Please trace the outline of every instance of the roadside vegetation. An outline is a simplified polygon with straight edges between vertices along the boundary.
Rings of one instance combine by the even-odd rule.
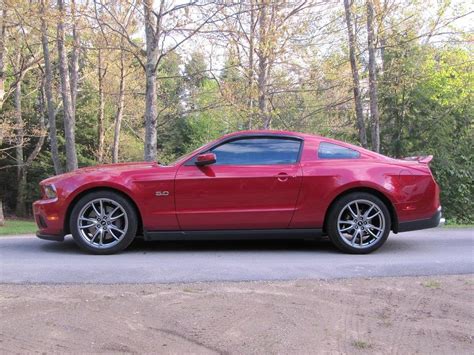
[[[0,227],[0,236],[10,235],[31,234],[35,233],[37,229],[36,223],[32,220],[12,219],[6,219],[4,225]]]
[[[472,55],[472,12],[467,2],[392,0],[318,1],[314,0],[282,1],[260,0],[229,2],[99,0],[91,2],[72,0],[0,0],[0,201],[7,216],[31,217],[31,203],[39,197],[38,181],[53,175],[94,164],[147,160],[166,163],[212,139],[236,130],[269,128],[291,130],[323,135],[351,142],[393,157],[434,154],[431,167],[440,186],[443,214],[455,224],[470,223],[474,212],[474,122],[474,75]]]
[[[427,288],[436,289],[440,289],[441,287],[441,283],[439,281],[435,280],[428,280],[424,282],[423,281],[422,285]]]

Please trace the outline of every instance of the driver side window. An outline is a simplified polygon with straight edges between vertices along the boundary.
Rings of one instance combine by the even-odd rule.
[[[230,141],[212,149],[211,152],[215,154],[217,158],[216,165],[265,165],[288,164],[297,163],[301,144],[301,140],[285,138],[260,137],[258,138],[244,138]]]

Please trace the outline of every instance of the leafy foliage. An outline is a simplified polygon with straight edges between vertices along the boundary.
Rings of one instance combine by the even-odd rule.
[[[428,47],[407,48],[400,62],[396,63],[396,70],[392,70],[384,82],[382,103],[384,126],[383,148],[386,153],[397,157],[430,154],[434,155],[432,169],[437,180],[441,187],[441,197],[446,216],[452,220],[461,223],[471,222],[474,214],[474,203],[472,199],[474,195],[474,156],[472,145],[474,138],[473,120],[474,116],[474,77],[472,63],[468,52],[460,49],[449,49],[441,51]]]
[[[206,2],[206,6],[192,2],[163,23],[157,72],[156,98],[157,160],[167,163],[207,142],[232,131],[262,127],[263,122],[271,122],[271,128],[292,130],[317,134],[357,143],[358,138],[354,105],[352,76],[342,2],[331,3],[310,0],[291,2]],[[378,58],[378,108],[381,114],[381,133],[382,153],[396,157],[433,154],[432,170],[441,187],[444,212],[450,221],[471,223],[474,212],[473,102],[474,70],[468,29],[458,35],[454,20],[463,17],[463,6],[453,6],[448,0],[433,2],[407,1],[375,2]],[[72,26],[75,21],[80,29],[79,82],[75,112],[75,137],[79,166],[96,165],[99,154],[99,72],[103,73],[104,109],[104,127],[103,162],[111,162],[119,93],[124,93],[124,107],[119,140],[118,161],[143,160],[144,153],[147,82],[144,67],[147,46],[142,13],[137,5],[120,0],[102,3],[79,2],[76,19],[71,18],[71,2],[66,2],[66,49],[71,63],[74,41]],[[26,185],[18,183],[19,172],[42,135],[40,125],[48,113],[39,104],[44,98],[44,51],[41,47],[41,15],[37,4],[22,0],[5,0],[9,10],[1,13],[7,20],[3,73],[6,96],[0,102],[0,195],[8,214],[23,204],[17,197],[27,195],[23,203],[29,206],[38,196],[37,182],[54,174],[49,139],[45,141],[39,154],[25,167]],[[54,4],[46,2],[48,8],[44,17],[52,65],[52,99],[55,109],[60,162],[65,165],[65,136],[56,40],[58,13]],[[356,0],[352,4],[364,115],[368,121],[366,1]],[[219,15],[196,32],[196,46],[190,48],[190,42],[171,50],[173,43],[180,43],[184,33],[193,33],[190,21],[199,19],[210,9]],[[15,125],[16,111],[13,89],[21,76],[21,127]],[[17,158],[16,139],[20,129],[24,127],[23,158]]]

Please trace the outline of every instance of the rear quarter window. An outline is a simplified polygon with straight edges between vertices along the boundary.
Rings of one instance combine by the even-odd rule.
[[[321,142],[318,149],[318,159],[356,159],[360,157],[360,153],[358,151],[338,145],[333,143],[325,142]]]

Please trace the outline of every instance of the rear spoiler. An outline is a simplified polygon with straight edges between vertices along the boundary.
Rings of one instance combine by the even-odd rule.
[[[429,164],[432,160],[433,159],[433,155],[429,155],[427,156],[417,156],[407,157],[403,158],[403,160],[412,161],[416,161],[419,163],[425,164]]]

